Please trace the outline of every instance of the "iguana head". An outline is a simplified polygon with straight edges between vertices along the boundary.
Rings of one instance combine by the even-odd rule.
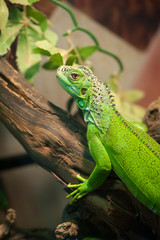
[[[80,66],[73,67],[71,66],[67,66],[63,65],[65,66],[60,66],[57,71],[57,79],[61,86],[75,99],[77,104],[79,108],[83,109],[86,108],[87,104],[89,98],[90,88],[92,85],[92,77],[95,77],[92,72],[88,67]]]

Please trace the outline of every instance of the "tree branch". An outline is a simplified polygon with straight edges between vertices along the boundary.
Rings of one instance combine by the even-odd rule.
[[[146,113],[144,117],[144,123],[147,125],[148,129],[148,134],[153,138],[160,144],[160,96],[158,99],[151,103],[148,107],[146,111]]]
[[[47,100],[41,95],[30,85],[23,79],[22,75],[12,68],[7,61],[2,58],[0,60],[0,119],[11,132],[19,141],[33,159],[34,161],[57,177],[65,186],[70,182],[75,183],[79,181],[75,178],[78,173],[84,177],[88,177],[94,168],[94,163],[88,150],[85,134],[86,129],[70,115]],[[114,230],[123,231],[124,227],[130,222],[134,215],[130,206],[129,211],[118,206],[116,210],[115,209],[116,204],[112,200],[112,196],[108,195],[106,198],[99,196],[95,192],[82,199],[79,203],[86,208],[91,210],[98,215],[111,226]],[[124,220],[122,225],[117,218],[117,214],[120,214]],[[113,183],[106,187],[111,188]]]
[[[63,183],[67,183],[74,180],[76,175],[76,171],[85,176],[89,175],[93,168],[93,163],[87,148],[87,143],[84,137],[85,135],[85,128],[73,119],[72,116],[68,116],[65,112],[49,102],[24,80],[21,75],[15,70],[1,57],[0,64],[0,119],[18,140],[37,163],[49,171],[54,173],[58,178],[60,177]],[[81,166],[84,166],[84,172],[82,172]],[[69,161],[73,158],[73,162]]]

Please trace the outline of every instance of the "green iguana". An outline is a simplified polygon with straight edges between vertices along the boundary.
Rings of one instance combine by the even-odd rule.
[[[83,111],[84,119],[87,125],[87,137],[89,149],[92,156],[96,163],[95,168],[87,180],[78,175],[76,176],[83,183],[77,184],[69,184],[68,188],[75,188],[77,189],[67,196],[67,198],[73,196],[71,203],[75,200],[80,198],[99,187],[104,181],[112,168],[124,183],[133,195],[143,204],[154,212],[160,215],[160,145],[147,134],[145,124],[134,122],[129,122],[123,118],[116,108],[111,91],[109,89],[106,85],[99,81],[89,68],[82,66],[78,66],[74,67],[70,66],[61,66],[57,71],[57,79],[60,84],[74,99],[79,108]]]

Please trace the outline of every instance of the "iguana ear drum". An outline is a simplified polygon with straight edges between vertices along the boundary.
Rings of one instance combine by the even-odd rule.
[[[78,103],[79,107],[82,109],[84,107],[84,103],[83,100],[79,100]]]
[[[84,95],[85,95],[85,94],[87,90],[87,88],[82,88],[81,90],[81,94]]]

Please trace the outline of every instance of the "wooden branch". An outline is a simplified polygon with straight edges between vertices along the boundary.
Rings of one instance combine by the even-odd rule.
[[[65,184],[73,180],[76,175],[76,171],[85,176],[89,175],[93,168],[94,164],[91,159],[87,146],[86,139],[81,136],[85,136],[85,128],[68,115],[62,110],[50,103],[22,78],[22,76],[15,70],[2,58],[0,61],[0,119],[18,140],[37,163],[51,172],[53,172]]]
[[[78,173],[84,177],[88,177],[92,171],[95,165],[89,153],[85,136],[86,129],[71,116],[47,100],[23,79],[22,75],[12,68],[7,61],[2,58],[0,60],[0,119],[5,125],[19,141],[30,155],[34,161],[57,177],[66,186],[69,182],[75,183],[79,181],[75,178]],[[98,214],[100,219],[107,222],[115,231],[123,231],[134,217],[133,209],[130,202],[128,209],[124,209],[112,202],[112,193],[104,196],[105,190],[102,197],[95,192],[85,197],[78,201],[81,206],[85,206],[85,209],[90,209],[94,214]],[[117,214],[121,216],[121,221],[117,218]],[[109,186],[114,185],[113,181]]]
[[[20,142],[34,161],[57,177],[66,186],[69,182],[75,183],[79,181],[75,178],[78,173],[84,177],[88,177],[94,168],[94,163],[88,150],[85,134],[86,129],[70,115],[47,100],[23,79],[22,75],[15,70],[5,59],[1,58],[0,61],[0,119],[5,125]],[[114,175],[110,175],[110,178],[106,180],[102,187],[96,191],[88,195],[77,202],[86,213],[90,212],[92,216],[91,220],[95,218],[95,227],[99,224],[104,224],[104,229],[105,237],[108,236],[108,227],[117,234],[122,233],[128,228],[132,226],[132,223],[136,223],[137,208],[136,210],[132,202],[136,202],[128,192],[122,183]]]
[[[152,137],[160,144],[160,96],[159,98],[150,104],[147,109],[146,113],[144,117],[144,123],[147,125],[148,129],[148,134]]]

